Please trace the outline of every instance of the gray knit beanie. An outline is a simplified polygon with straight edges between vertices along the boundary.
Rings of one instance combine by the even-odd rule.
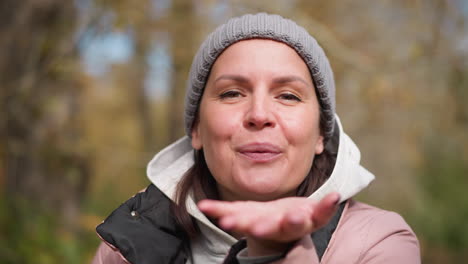
[[[334,125],[335,101],[335,87],[333,73],[328,60],[324,52],[315,39],[304,29],[291,20],[282,17],[278,15],[272,15],[263,13],[252,15],[244,15],[240,17],[230,19],[227,23],[220,26],[205,39],[198,51],[194,59],[192,64],[188,81],[185,102],[185,127],[187,135],[191,138],[191,132],[192,128],[206,83],[212,67],[215,61],[222,52],[231,45],[239,41],[249,39],[258,38],[275,40],[286,44],[293,48],[305,62],[309,69],[312,77],[321,109],[324,114],[325,124],[325,128],[324,135],[326,139],[332,136]]]

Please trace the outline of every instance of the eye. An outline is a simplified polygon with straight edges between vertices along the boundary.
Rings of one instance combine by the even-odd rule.
[[[280,95],[279,98],[285,100],[291,101],[295,101],[299,102],[302,101],[299,97],[291,93],[284,93]]]
[[[219,97],[222,99],[236,98],[242,96],[242,94],[238,91],[234,90],[231,90],[227,91],[221,94]]]

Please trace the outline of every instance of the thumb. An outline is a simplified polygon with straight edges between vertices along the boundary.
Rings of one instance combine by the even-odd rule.
[[[332,192],[324,197],[317,205],[314,210],[314,215],[313,213],[312,218],[314,225],[318,228],[319,228],[327,224],[330,219],[332,218],[335,213],[337,209],[337,206],[340,200],[340,195],[336,192]]]

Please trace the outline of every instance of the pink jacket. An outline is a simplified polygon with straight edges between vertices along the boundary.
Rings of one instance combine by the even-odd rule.
[[[389,263],[410,264],[420,263],[419,243],[414,233],[401,216],[393,212],[387,211],[361,203],[349,200],[346,205],[336,229],[322,258],[321,263],[338,263],[385,264]],[[308,262],[309,263],[319,263],[315,252],[315,248],[311,245],[309,240],[298,243],[283,260],[275,262],[284,264]],[[126,263],[120,255],[105,243],[101,243],[93,260],[92,264],[122,264]]]
[[[350,200],[345,208],[341,219],[331,239],[328,247],[322,259],[322,263],[364,263],[368,264],[387,263],[397,263],[401,264],[410,263],[420,263],[419,243],[414,233],[401,216],[396,213],[387,211],[361,203]]]

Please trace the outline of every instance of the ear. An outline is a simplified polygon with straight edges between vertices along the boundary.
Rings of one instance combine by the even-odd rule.
[[[200,150],[202,147],[202,141],[200,132],[200,128],[198,119],[196,119],[192,127],[191,134],[191,144],[194,149]]]
[[[321,134],[317,140],[315,147],[315,154],[318,155],[322,153],[324,149],[324,138]]]

